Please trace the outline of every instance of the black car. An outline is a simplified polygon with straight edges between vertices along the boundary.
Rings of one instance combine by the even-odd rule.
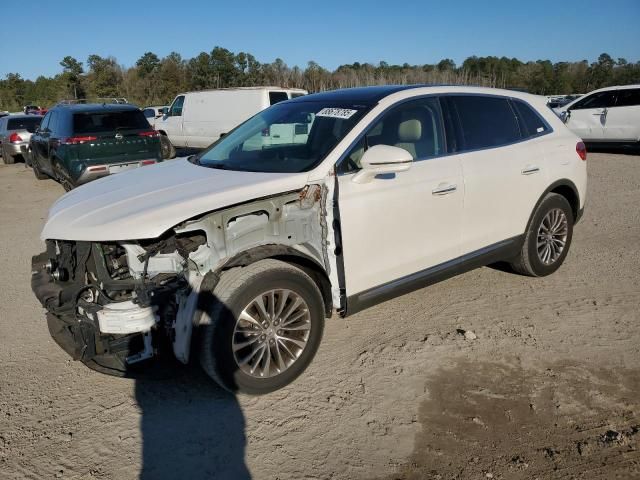
[[[90,104],[70,105],[66,104],[57,106],[48,111],[39,128],[31,137],[29,147],[32,166],[36,177],[40,179],[51,177],[63,185],[66,190],[100,177],[119,172],[162,161],[159,134],[152,130],[140,109],[132,105],[110,104]]]

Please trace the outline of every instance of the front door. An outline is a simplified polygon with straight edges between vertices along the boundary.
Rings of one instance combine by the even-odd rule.
[[[184,95],[180,95],[175,99],[170,108],[167,116],[166,116],[161,120],[156,121],[156,129],[165,131],[171,142],[174,146],[182,147],[186,146],[185,138],[183,128],[184,101],[185,99]]]
[[[604,140],[605,136],[604,132],[609,108],[614,105],[615,97],[615,91],[603,91],[594,93],[585,97],[572,106],[568,111],[566,123],[568,128],[585,141],[595,142]]]
[[[464,190],[459,159],[446,156],[446,152],[439,100],[435,97],[426,97],[404,103],[392,109],[381,118],[355,146],[337,168],[339,187],[339,205],[346,289],[346,294],[350,296],[432,267],[458,256],[461,231],[461,218]],[[379,144],[390,145],[406,149],[412,154],[414,161],[409,171],[376,177],[367,183],[356,183],[351,180],[359,169],[359,160],[367,148]]]

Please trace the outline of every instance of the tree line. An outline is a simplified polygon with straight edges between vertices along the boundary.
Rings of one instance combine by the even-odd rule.
[[[17,73],[9,73],[0,83],[0,110],[18,111],[24,104],[35,104],[47,107],[65,99],[124,97],[140,106],[169,104],[177,93],[184,91],[243,86],[272,85],[305,89],[311,92],[364,85],[434,83],[473,85],[519,89],[540,95],[583,93],[605,86],[640,83],[640,62],[632,63],[623,58],[614,59],[607,53],[601,54],[596,61],[556,62],[545,60],[523,62],[515,58],[470,56],[460,66],[450,59],[444,59],[436,64],[412,65],[392,65],[382,61],[376,65],[358,62],[341,66],[331,71],[310,60],[305,68],[289,67],[280,57],[270,63],[261,63],[253,55],[244,52],[234,53],[222,46],[185,60],[179,53],[173,52],[162,58],[151,52],[146,52],[130,67],[121,66],[113,56],[90,55],[84,63],[68,55],[61,60],[61,72],[51,77],[40,76],[35,80],[24,79]]]

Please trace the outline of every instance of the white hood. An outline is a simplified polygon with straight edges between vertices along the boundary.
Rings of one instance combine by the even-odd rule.
[[[300,189],[305,186],[308,173],[291,174],[243,172],[208,168],[192,164],[185,159],[177,159],[103,178],[80,187],[64,195],[50,209],[48,219],[41,234],[42,239],[89,241],[131,240],[157,237],[180,222],[200,214],[263,197]]]

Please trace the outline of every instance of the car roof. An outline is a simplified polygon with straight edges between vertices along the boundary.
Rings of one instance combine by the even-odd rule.
[[[379,102],[382,98],[401,91],[416,88],[434,86],[432,85],[416,84],[418,85],[391,85],[347,88],[311,94],[290,100],[287,102],[309,102],[313,101],[326,102],[347,102],[352,103],[375,104]]]
[[[6,118],[9,120],[15,119],[32,118],[43,118],[43,116],[38,114],[21,114],[19,115],[10,115],[4,116],[1,118]]]
[[[53,109],[59,109],[76,113],[86,113],[108,111],[125,111],[140,110],[137,106],[129,104],[95,103],[89,103],[87,104],[62,104],[56,105]]]

